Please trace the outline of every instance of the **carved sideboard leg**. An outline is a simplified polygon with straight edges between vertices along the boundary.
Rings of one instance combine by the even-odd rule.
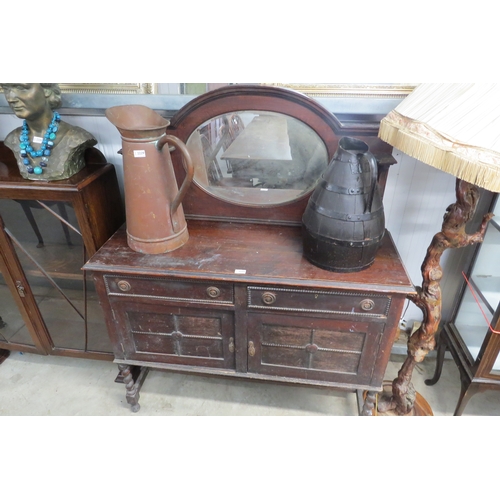
[[[364,406],[363,404],[362,416],[372,416],[376,401],[376,394],[378,394],[374,391],[368,391],[366,396]]]
[[[135,382],[132,373],[131,366],[124,364],[118,364],[120,375],[126,387],[126,395],[127,403],[131,404],[131,409],[134,413],[140,410],[139,400],[140,394],[140,390],[149,370],[148,368],[142,367],[140,372]]]
[[[362,407],[360,410],[360,416],[373,416],[373,411],[375,407],[377,392],[373,391],[367,391],[364,396],[364,402]],[[363,396],[362,391],[358,391],[358,402]]]

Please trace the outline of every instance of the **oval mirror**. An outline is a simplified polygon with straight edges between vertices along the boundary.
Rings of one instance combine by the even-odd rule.
[[[195,165],[194,181],[202,190],[219,199],[235,204],[252,206],[275,205],[285,204],[311,193],[328,164],[328,153],[325,144],[316,132],[306,124],[295,118],[276,112],[246,110],[223,114],[210,119],[199,126],[191,133],[186,143]]]

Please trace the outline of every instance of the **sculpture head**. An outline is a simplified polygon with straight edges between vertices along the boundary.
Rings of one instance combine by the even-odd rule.
[[[9,105],[17,117],[29,121],[33,121],[45,115],[52,115],[52,110],[56,109],[61,106],[62,99],[59,85],[55,83],[2,83],[1,86]]]

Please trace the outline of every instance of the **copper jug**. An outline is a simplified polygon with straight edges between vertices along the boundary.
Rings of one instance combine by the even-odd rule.
[[[343,137],[334,156],[310,198],[302,219],[304,256],[312,263],[319,267],[336,272],[356,272],[367,268],[373,263],[385,231],[385,222],[383,206],[377,183],[378,169],[376,159],[365,142],[352,137]]]
[[[127,226],[127,239],[129,247],[135,251],[147,254],[158,254],[172,251],[184,245],[188,240],[189,236],[181,202],[193,178],[194,170],[192,160],[184,143],[177,138],[165,133],[170,122],[148,107],[140,105],[124,105],[108,108],[105,113],[109,121],[116,126],[121,135],[122,143],[124,191]],[[178,148],[182,156],[187,173],[180,189],[177,184],[169,149],[166,145]]]

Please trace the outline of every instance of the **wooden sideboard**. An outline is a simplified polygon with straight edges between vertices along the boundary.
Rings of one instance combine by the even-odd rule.
[[[415,292],[388,232],[372,266],[361,272],[347,274],[330,272],[314,266],[303,257],[301,219],[310,195],[336,151],[340,138],[349,135],[365,141],[377,159],[379,188],[382,194],[389,166],[394,163],[390,146],[378,139],[376,117],[362,123],[337,118],[317,102],[295,91],[261,86],[237,85],[207,93],[189,102],[172,119],[166,131],[187,145],[194,167],[194,179],[182,201],[190,239],[181,247],[167,254],[149,255],[130,250],[124,226],[83,266],[94,279],[120,373],[132,411],[139,411],[139,394],[149,369],[314,386],[357,392],[362,415],[372,414],[376,392],[380,390],[406,296]],[[186,174],[177,148],[171,153],[178,185],[184,181]]]
[[[361,414],[371,415],[375,392],[381,391],[383,379],[406,296],[414,290],[390,236],[386,234],[374,264],[366,270],[355,273],[334,273],[317,268],[303,257],[300,227],[206,221],[189,221],[189,241],[177,251],[161,255],[145,255],[132,251],[127,245],[125,227],[118,231],[84,266],[85,271],[92,272],[114,349],[115,361],[125,382],[127,399],[134,412],[139,410],[139,391],[149,368],[180,372],[316,386],[348,391],[369,391]]]

